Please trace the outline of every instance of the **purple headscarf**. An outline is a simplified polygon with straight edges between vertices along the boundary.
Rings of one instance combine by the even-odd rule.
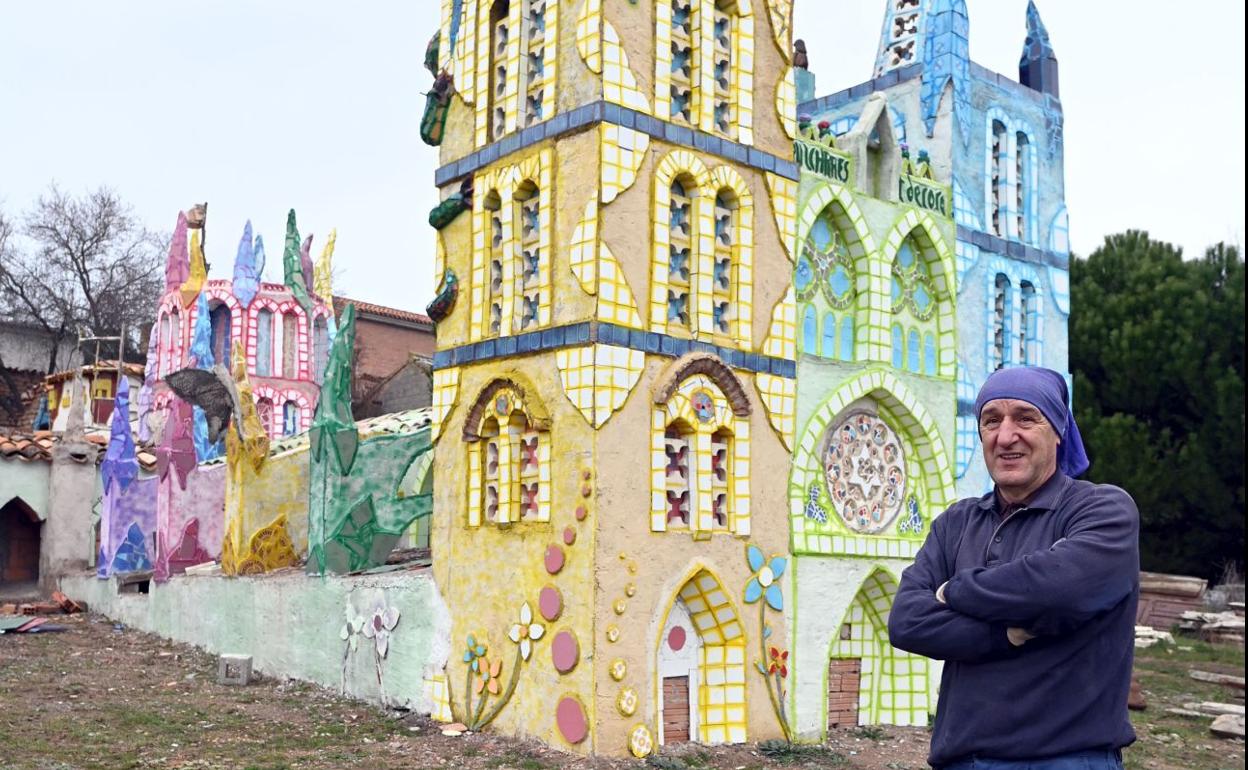
[[[1065,379],[1055,371],[1040,367],[1014,367],[1000,369],[990,375],[980,390],[975,405],[976,419],[988,402],[999,399],[1012,399],[1024,401],[1036,407],[1053,427],[1061,440],[1057,452],[1058,469],[1068,476],[1077,477],[1087,470],[1090,464],[1072,412],[1069,408],[1068,392]]]

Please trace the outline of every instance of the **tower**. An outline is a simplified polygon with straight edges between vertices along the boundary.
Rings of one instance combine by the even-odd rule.
[[[795,325],[791,281],[798,172],[790,156],[796,132],[789,3],[740,0],[587,0],[446,0],[432,68],[441,84],[430,97],[426,141],[440,141],[437,274],[441,277],[433,396],[436,451],[432,545],[437,582],[453,615],[454,652],[439,683],[457,719],[475,729],[487,724],[580,751],[645,756],[665,741],[739,742],[787,735],[785,620],[787,549],[783,509],[795,409]]]

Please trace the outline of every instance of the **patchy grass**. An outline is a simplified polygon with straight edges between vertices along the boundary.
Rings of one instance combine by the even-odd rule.
[[[1213,717],[1188,717],[1166,713],[1167,708],[1182,708],[1185,703],[1211,701],[1244,705],[1243,691],[1191,679],[1188,671],[1199,670],[1244,676],[1245,651],[1224,645],[1213,645],[1180,637],[1177,645],[1159,645],[1136,651],[1135,671],[1147,701],[1147,710],[1130,714],[1139,740],[1123,753],[1126,770],[1243,770],[1245,762],[1244,742],[1217,738],[1209,730]]]

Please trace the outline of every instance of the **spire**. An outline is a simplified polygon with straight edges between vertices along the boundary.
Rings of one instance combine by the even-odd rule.
[[[314,268],[310,253],[313,240],[313,235],[309,234],[304,240],[300,250],[300,264],[305,288],[311,293],[314,292]]]
[[[969,141],[970,131],[969,90],[969,20],[965,0],[933,0],[928,8],[923,43],[923,66],[921,91],[922,115],[928,137],[933,135],[942,97],[947,87],[952,84],[953,96],[952,113],[964,144]]]
[[[314,274],[314,291],[329,306],[331,315],[333,314],[332,297],[332,257],[336,243],[336,229],[330,231],[328,238],[315,267]]]
[[[189,277],[189,260],[187,250],[187,220],[184,212],[179,212],[167,259],[165,292],[178,290]]]
[[[259,241],[258,235],[253,243],[252,223],[247,219],[237,250],[233,276],[232,287],[233,294],[238,300],[243,308],[248,308],[251,302],[259,290],[260,274],[256,261],[256,245]]]
[[[171,467],[181,488],[186,489],[189,474],[197,463],[197,455],[193,438],[193,410],[191,405],[179,398],[175,398],[171,406],[160,444],[155,450],[158,476],[163,480],[167,477]]]
[[[152,408],[154,397],[154,389],[157,379],[156,371],[159,356],[157,344],[158,338],[158,331],[157,324],[153,323],[150,329],[147,351],[143,384],[137,397],[139,424],[138,432],[140,444],[149,444],[152,439],[152,433],[149,418],[152,413]]]
[[[206,296],[201,292],[198,298],[195,320],[190,348],[191,358],[195,367],[200,369],[211,370],[215,363],[212,346],[211,318]],[[203,462],[220,456],[224,451],[223,441],[219,440],[214,444],[209,440],[209,431],[206,412],[196,405],[193,410],[193,439],[199,461]]]
[[[1019,66],[1019,82],[1032,89],[1059,98],[1058,63],[1046,29],[1034,0],[1029,0],[1026,16],[1027,26],[1027,36]]]
[[[924,17],[923,5],[926,0],[887,0],[886,8],[873,77],[879,77],[892,70],[918,63],[922,61],[921,47]]]
[[[307,285],[304,281],[300,239],[297,227],[295,210],[291,209],[288,214],[283,263],[284,282],[301,306],[307,311],[311,311],[311,303]]]
[[[139,469],[129,419],[129,378],[122,374],[118,381],[111,420],[110,438],[104,461],[101,465],[101,479],[103,488],[107,491],[111,482],[116,481],[120,490],[124,490],[138,475]]]
[[[184,307],[189,308],[200,292],[207,278],[207,267],[204,254],[201,245],[200,230],[194,230],[191,234],[190,243],[189,277],[181,284],[180,289]]]

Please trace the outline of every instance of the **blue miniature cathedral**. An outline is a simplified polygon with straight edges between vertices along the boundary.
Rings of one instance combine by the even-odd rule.
[[[912,157],[927,156],[938,178],[952,179],[958,278],[958,389],[956,468],[958,497],[978,496],[992,487],[980,454],[973,408],[974,395],[987,376],[999,367],[1040,365],[1068,373],[1069,258],[1068,218],[1064,190],[1063,116],[1059,93],[1057,60],[1037,7],[1031,2],[1026,11],[1026,36],[1016,80],[969,60],[969,20],[964,0],[888,0],[872,79],[824,97],[816,97],[813,76],[801,71],[798,81],[799,114],[814,124],[827,121],[832,132],[841,136],[851,130],[871,93],[885,93],[895,135]],[[818,47],[812,44],[810,53],[817,61]]]

